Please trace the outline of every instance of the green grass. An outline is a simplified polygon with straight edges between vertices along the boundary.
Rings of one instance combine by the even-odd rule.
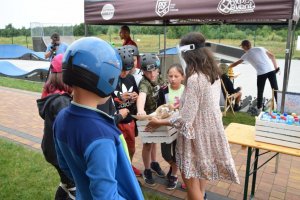
[[[28,80],[17,79],[5,77],[0,76],[0,86],[2,86],[6,87],[19,89],[29,91],[36,92],[40,92],[42,91],[43,83],[41,82],[28,81]]]
[[[249,113],[239,112],[235,112],[235,117],[232,112],[227,112],[225,117],[224,115],[223,118],[223,125],[225,126],[229,125],[229,124],[234,122],[235,123],[245,124],[254,126],[255,124],[255,117],[248,114]]]
[[[52,168],[44,159],[41,153],[36,151],[31,150],[20,145],[15,144],[2,139],[0,139],[0,150],[1,154],[0,159],[0,199],[11,200],[16,199],[29,200],[33,199],[46,200],[54,199],[54,194],[59,182],[59,178],[53,166]]]
[[[137,43],[139,47],[139,52],[155,52],[157,53],[159,49],[164,49],[164,34],[158,35],[151,35],[135,34],[134,39]],[[276,41],[260,40],[255,41],[255,46],[262,46],[271,51],[275,55],[277,59],[280,58],[284,58],[285,54],[286,42]],[[19,37],[10,38],[0,37],[0,44],[17,44],[30,48],[28,49],[33,49],[32,41],[31,37],[27,37],[23,36],[17,36]],[[102,34],[95,37],[98,37],[109,42],[113,42],[115,45],[117,47],[122,45],[122,42],[117,34],[110,35],[112,36]],[[212,39],[212,40],[208,38],[207,40],[212,42],[224,44],[239,47],[241,40],[225,39],[220,40],[216,39]],[[176,39],[166,39],[166,46],[167,48],[176,46],[179,42],[180,38]],[[300,51],[294,51],[293,58],[296,59],[300,59]],[[79,39],[81,37],[75,37],[75,39]]]

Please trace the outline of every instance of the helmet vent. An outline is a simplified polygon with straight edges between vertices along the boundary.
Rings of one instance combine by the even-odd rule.
[[[113,85],[115,78],[110,78],[112,79],[108,79],[110,80],[108,81],[110,85]]]

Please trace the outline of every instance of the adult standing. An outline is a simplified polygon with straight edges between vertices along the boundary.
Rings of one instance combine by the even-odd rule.
[[[66,50],[68,46],[68,45],[60,41],[60,35],[56,32],[52,34],[50,38],[51,38],[52,42],[49,44],[48,45],[45,54],[45,59],[49,59],[51,61],[53,58],[54,57],[59,54],[63,54]]]
[[[204,199],[206,180],[218,180],[223,179],[239,183],[238,175],[236,171],[234,161],[231,155],[230,148],[223,129],[222,116],[219,106],[221,87],[220,76],[218,67],[214,60],[212,52],[205,46],[205,39],[203,35],[199,33],[190,33],[182,37],[180,44],[180,48],[183,58],[186,63],[186,75],[185,79],[186,85],[180,100],[179,114],[171,116],[171,119],[162,119],[152,118],[146,128],[147,131],[152,131],[156,128],[162,125],[172,126],[176,128],[179,134],[178,135],[176,147],[176,163],[181,172],[183,180],[187,186],[188,200],[197,200]]]
[[[243,40],[240,45],[241,47],[245,52],[239,60],[231,64],[229,67],[234,67],[240,64],[244,61],[248,61],[255,69],[257,73],[257,106],[258,112],[259,114],[262,110],[262,104],[263,95],[266,79],[268,79],[270,83],[271,87],[271,88],[275,90],[274,95],[277,102],[277,94],[276,90],[278,90],[278,86],[277,81],[276,74],[279,70],[280,69],[277,64],[275,56],[271,52],[266,49],[262,47],[252,47],[251,42],[248,40]]]
[[[130,32],[130,28],[126,25],[122,25],[124,26],[121,26],[120,30],[119,35],[121,39],[122,41],[123,39],[123,44],[122,44],[123,46],[128,45],[132,45],[138,48],[137,44],[131,39]],[[135,61],[135,67],[139,68],[140,70],[140,59],[138,55],[137,58]]]

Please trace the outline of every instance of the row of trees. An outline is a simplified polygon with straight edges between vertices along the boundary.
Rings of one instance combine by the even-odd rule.
[[[286,26],[278,25],[211,25],[198,25],[196,26],[175,26],[167,27],[166,31],[167,37],[171,39],[175,39],[179,38],[183,35],[191,31],[198,31],[203,33],[207,38],[212,39],[242,39],[250,37],[254,37],[259,40],[280,41],[285,41],[287,34],[287,30]],[[97,35],[104,34],[111,35],[119,33],[119,26],[95,25],[88,25],[87,28],[88,35]],[[23,27],[19,29],[13,27],[12,24],[7,24],[4,29],[0,29],[0,37],[31,36],[31,29]],[[164,27],[148,26],[130,26],[132,34],[144,34],[155,35],[164,33]],[[85,36],[85,26],[82,22],[81,24],[70,27],[64,27],[67,33],[63,33],[64,35]],[[50,35],[56,29],[53,27],[43,27],[43,35]],[[300,35],[300,27],[299,22],[296,31],[296,35]],[[60,32],[59,26],[57,31]]]

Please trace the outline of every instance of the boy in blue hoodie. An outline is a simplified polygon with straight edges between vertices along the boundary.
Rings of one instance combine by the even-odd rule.
[[[75,41],[67,50],[63,62],[63,81],[68,85],[73,87],[73,100],[70,106],[62,110],[58,115],[54,124],[54,135],[57,154],[60,167],[69,177],[74,179],[76,186],[76,200],[87,199],[128,199],[137,200],[144,199],[140,187],[134,174],[127,154],[126,154],[122,135],[115,125],[113,118],[105,113],[97,109],[97,105],[104,104],[115,89],[117,85],[122,66],[120,57],[116,51],[107,43],[99,38],[89,37]]]

